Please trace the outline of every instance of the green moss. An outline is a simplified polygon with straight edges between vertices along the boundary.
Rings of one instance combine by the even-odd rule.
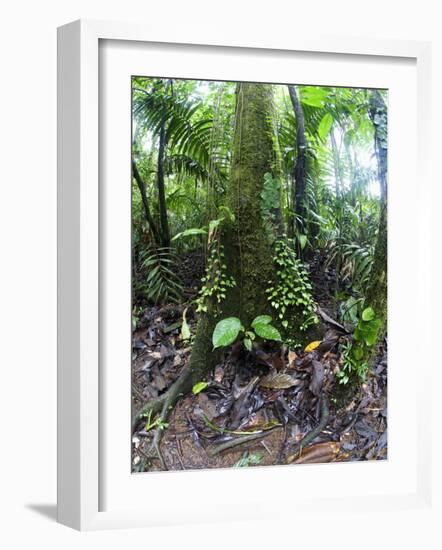
[[[381,320],[381,328],[379,332],[379,337],[385,336],[387,321],[387,205],[384,201],[381,206],[379,229],[375,250],[374,259],[370,277],[371,284],[367,290],[365,303],[365,307],[371,306],[373,309],[377,318]]]
[[[225,299],[215,308],[215,304],[200,318],[194,343],[189,367],[193,383],[201,381],[208,370],[213,367],[220,355],[212,351],[211,336],[217,321],[226,317],[235,316],[240,318],[244,326],[248,326],[257,315],[269,314],[278,326],[291,340],[303,343],[309,339],[310,332],[299,330],[307,317],[297,308],[291,308],[287,313],[288,325],[283,327],[277,311],[270,305],[267,289],[277,283],[274,255],[261,211],[261,196],[264,186],[266,173],[277,174],[278,152],[275,152],[274,131],[272,124],[273,100],[272,86],[259,84],[241,83],[237,89],[237,104],[231,174],[227,191],[227,205],[235,215],[235,221],[225,222],[221,231],[220,238],[225,251],[226,273],[235,280],[236,286],[227,290]]]
[[[250,323],[254,316],[269,312],[265,291],[273,272],[271,251],[261,214],[261,193],[263,189],[265,174],[272,171],[274,161],[273,132],[271,117],[273,106],[272,86],[244,83],[239,86],[238,90],[234,145],[230,185],[228,189],[227,198],[228,205],[236,215],[235,223],[226,228],[223,236],[230,269],[237,282],[237,287],[230,295],[230,307],[235,306],[237,315],[246,323]]]

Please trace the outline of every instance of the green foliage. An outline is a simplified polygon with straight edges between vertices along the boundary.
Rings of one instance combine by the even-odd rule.
[[[143,308],[139,306],[134,306],[132,310],[132,328],[134,331],[137,327],[140,319],[140,317],[143,311]]]
[[[302,86],[301,89],[301,103],[317,108],[325,107],[325,102],[329,94],[329,88],[324,87],[312,86]]]
[[[255,318],[251,324],[252,328],[254,328],[258,325],[266,325],[272,322],[272,317],[268,315],[260,315]]]
[[[191,332],[188,324],[186,318],[187,309],[186,307],[183,311],[182,320],[181,333],[181,337],[183,341],[189,340],[191,337]]]
[[[181,299],[182,291],[182,285],[176,273],[177,258],[171,249],[166,247],[160,247],[147,250],[142,256],[142,260],[141,264],[147,275],[143,282],[143,291],[148,300],[155,304],[162,302],[177,302]]]
[[[278,330],[270,324],[272,320],[271,316],[262,315],[257,317],[252,321],[250,330],[246,330],[238,317],[230,317],[219,321],[215,327],[212,337],[212,341],[214,349],[221,347],[225,347],[232,344],[237,340],[238,336],[242,333],[244,346],[250,351],[252,348],[252,341],[258,336],[264,340],[281,341],[281,336]]]
[[[227,273],[227,267],[225,258],[224,247],[216,241],[211,246],[207,263],[205,276],[202,279],[203,285],[196,301],[196,312],[207,312],[210,303],[216,307],[219,304],[225,299],[228,288],[232,288],[236,284],[234,278]]]
[[[263,186],[261,193],[261,213],[264,219],[273,222],[274,220],[274,210],[280,208],[280,181],[273,177],[271,173],[266,173],[264,177],[264,181]]]
[[[233,466],[234,468],[247,467],[260,464],[264,456],[264,454],[260,452],[250,453],[249,451],[245,451],[242,456]]]
[[[192,388],[192,393],[195,395],[199,394],[202,391],[208,386],[208,382],[203,381],[196,383]]]
[[[372,346],[376,343],[381,322],[380,319],[371,318],[368,320],[366,320],[362,317],[357,326],[354,335],[355,340],[363,342],[368,346]]]
[[[146,418],[145,432],[146,431],[147,432],[157,427],[158,429],[163,430],[168,427],[168,423],[166,423],[159,415],[154,421],[152,418],[152,410],[149,409],[147,412],[142,414],[141,416]]]
[[[305,331],[310,326],[317,323],[318,319],[315,313],[316,306],[312,296],[312,289],[307,272],[302,263],[297,257],[292,248],[283,240],[278,240],[275,244],[275,254],[274,259],[276,270],[277,280],[273,285],[270,281],[270,285],[267,290],[268,298],[272,307],[276,310],[278,318],[284,328],[288,328],[290,319],[295,315],[301,331]]]
[[[374,310],[370,306],[363,310],[353,336],[353,342],[347,343],[342,349],[343,365],[337,376],[339,383],[344,385],[352,381],[362,383],[366,378],[369,367],[368,360],[371,354],[371,350],[377,342],[381,320],[376,318]]]
[[[223,178],[223,171],[219,165],[213,166],[213,161],[210,157],[210,143],[213,121],[209,118],[199,118],[198,113],[201,109],[201,103],[188,97],[182,99],[172,92],[170,81],[159,79],[148,80],[144,79],[139,79],[134,81],[133,105],[134,117],[144,131],[150,131],[153,135],[158,136],[162,127],[166,127],[166,138],[169,149],[173,150],[180,159],[188,158],[187,162],[182,162],[182,167],[188,170],[192,161],[204,168],[205,173],[200,170],[200,175],[208,175],[209,171],[215,169],[218,178]]]
[[[279,179],[273,177],[271,173],[266,173],[264,177],[264,181],[260,197],[261,201],[260,202],[261,216],[263,221],[266,234],[269,242],[272,243],[275,239],[278,229],[276,226],[276,214],[281,206],[281,183]]]
[[[333,117],[330,113],[326,113],[322,119],[318,127],[318,135],[321,140],[325,140],[329,133],[332,127],[333,123]]]
[[[340,304],[340,318],[342,322],[356,326],[358,322],[359,317],[358,313],[360,305],[363,299],[362,297],[358,299],[351,295],[348,299]]]
[[[229,317],[218,322],[213,332],[212,341],[214,349],[227,346],[233,343],[237,338],[240,332],[242,326],[239,318],[233,317]]]
[[[352,282],[352,286],[362,291],[366,288],[370,278],[370,273],[373,265],[374,249],[373,245],[367,247],[356,244],[343,243],[340,249],[340,252],[342,256],[342,264],[341,272],[344,279],[349,278]]]
[[[199,235],[205,235],[207,234],[207,230],[203,228],[190,228],[177,234],[171,239],[172,241],[185,237]]]
[[[268,340],[281,341],[281,335],[278,330],[274,327],[268,324],[258,324],[254,326],[254,330],[257,336],[261,337],[263,339]]]

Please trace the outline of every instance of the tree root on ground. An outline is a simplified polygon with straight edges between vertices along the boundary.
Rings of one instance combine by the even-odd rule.
[[[295,446],[291,455],[288,456],[286,460],[286,464],[290,464],[298,458],[302,452],[302,449],[319,436],[322,431],[326,426],[329,418],[329,409],[327,399],[323,394],[322,398],[321,409],[321,417],[318,425],[304,436]]]
[[[135,412],[132,419],[132,430],[134,431],[138,423],[144,414],[150,411],[152,415],[159,412],[159,416],[156,420],[158,426],[154,434],[151,445],[151,452],[155,454],[149,458],[158,458],[163,469],[167,471],[167,466],[162,455],[160,447],[162,437],[167,426],[166,423],[170,413],[173,409],[178,399],[188,392],[191,386],[191,377],[189,371],[185,370],[181,375],[164,394],[148,402]]]
[[[276,426],[260,433],[255,433],[247,434],[235,438],[222,443],[207,450],[207,454],[211,457],[213,457],[223,451],[240,445],[246,443],[267,437],[271,433],[276,429],[280,428],[282,426]]]

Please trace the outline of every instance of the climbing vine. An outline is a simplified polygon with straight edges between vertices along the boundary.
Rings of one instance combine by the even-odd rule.
[[[236,284],[235,279],[227,273],[227,266],[225,262],[225,254],[223,246],[218,240],[212,243],[208,257],[205,275],[202,279],[203,285],[196,300],[196,312],[207,312],[209,303],[213,303],[217,307],[226,297],[227,288],[233,288]]]
[[[297,257],[293,249],[283,240],[277,240],[275,243],[275,253],[274,260],[277,279],[275,283],[269,282],[270,286],[267,290],[268,299],[271,305],[276,311],[282,326],[286,329],[288,328],[292,317],[296,317],[297,322],[301,331],[306,331],[309,326],[319,323],[315,312],[316,306],[312,296],[312,289],[307,272],[302,263]]]

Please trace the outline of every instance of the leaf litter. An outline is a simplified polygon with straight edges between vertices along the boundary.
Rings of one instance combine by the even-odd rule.
[[[226,353],[209,378],[193,393],[183,397],[172,412],[161,445],[165,463],[169,470],[236,467],[250,467],[275,464],[300,464],[387,459],[387,374],[386,345],[382,345],[374,366],[367,380],[350,399],[347,395],[342,403],[334,403],[331,392],[339,365],[339,353],[334,349],[342,333],[334,327],[325,331],[322,340],[306,351],[281,349],[275,344],[250,352],[244,349],[234,355]],[[187,333],[183,336],[182,326],[183,312],[178,306],[147,307],[137,330],[133,333],[133,404],[136,408],[142,401],[160,396],[177,378],[188,362],[191,350]],[[133,472],[161,470],[159,462],[149,456],[149,445],[153,430],[146,432],[141,424],[134,429],[132,444]],[[317,436],[314,432],[321,420],[321,401],[327,399],[329,410],[326,424]],[[190,333],[194,333],[197,319],[189,306],[185,316]],[[304,446],[299,444],[312,432],[315,437]]]

